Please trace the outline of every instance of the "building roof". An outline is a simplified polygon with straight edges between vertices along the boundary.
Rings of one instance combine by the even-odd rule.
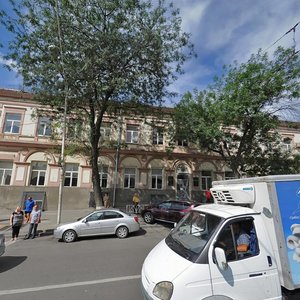
[[[32,100],[33,98],[33,94],[26,92],[24,92],[19,90],[5,89],[1,89],[0,87],[0,97],[10,98],[19,99],[25,99]]]

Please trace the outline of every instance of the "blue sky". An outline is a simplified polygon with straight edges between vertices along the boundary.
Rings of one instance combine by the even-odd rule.
[[[183,30],[192,34],[191,40],[194,44],[197,57],[190,60],[184,65],[185,73],[169,88],[173,91],[178,92],[181,96],[184,92],[196,89],[203,89],[211,82],[213,77],[219,73],[224,64],[229,64],[236,60],[240,62],[246,61],[252,53],[256,53],[259,48],[266,49],[296,24],[300,21],[300,0],[173,0],[175,6],[179,7],[181,11]],[[10,63],[3,59],[3,55],[7,50],[7,41],[11,38],[0,24],[0,43],[4,44],[4,48],[0,49],[0,88],[18,89],[22,88],[22,78],[14,72],[5,71],[4,64]],[[293,46],[293,33],[291,32],[283,37],[281,40],[268,50],[271,54],[277,46]],[[300,49],[300,23],[296,30],[295,35],[296,45],[296,49]],[[9,5],[7,0],[0,0],[0,9],[8,9]]]

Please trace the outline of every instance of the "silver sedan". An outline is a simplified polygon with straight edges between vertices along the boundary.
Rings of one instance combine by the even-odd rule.
[[[62,239],[64,242],[69,243],[75,241],[79,237],[88,236],[111,235],[115,234],[118,238],[126,238],[128,234],[139,230],[140,226],[137,215],[129,215],[121,210],[117,209],[101,209],[92,212],[85,217],[75,222],[71,223],[63,224],[57,227],[54,231],[54,237],[58,239]]]

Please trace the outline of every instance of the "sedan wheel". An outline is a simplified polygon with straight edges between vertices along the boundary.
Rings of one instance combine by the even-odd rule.
[[[153,223],[154,217],[153,219],[153,215],[149,212],[145,213],[144,217],[144,221],[149,224]]]
[[[118,238],[126,238],[128,235],[129,231],[127,227],[123,226],[119,227],[116,231],[116,234]]]
[[[63,241],[67,243],[70,243],[75,241],[77,237],[77,235],[75,231],[73,230],[68,230],[64,232],[63,237]]]

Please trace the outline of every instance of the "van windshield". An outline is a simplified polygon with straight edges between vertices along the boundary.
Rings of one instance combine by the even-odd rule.
[[[207,242],[210,238],[213,233],[222,220],[221,218],[216,216],[196,211],[191,211],[186,217],[181,220],[174,230],[173,229],[166,239],[167,245],[174,251],[183,257],[193,262],[195,262],[204,248]]]

